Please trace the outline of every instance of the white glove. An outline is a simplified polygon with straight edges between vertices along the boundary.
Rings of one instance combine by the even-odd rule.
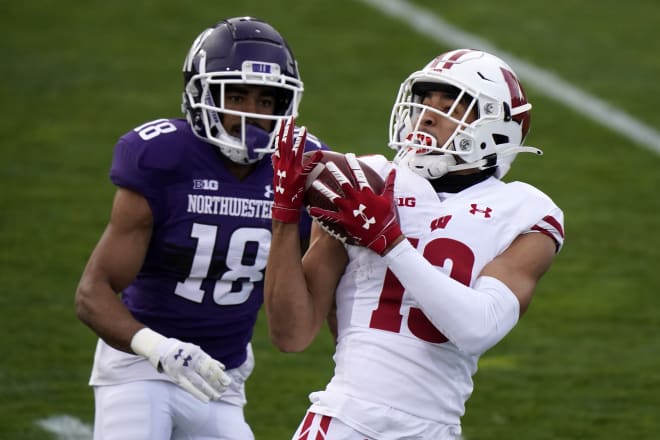
[[[168,338],[148,328],[142,328],[133,337],[131,341],[131,348],[137,354],[145,357],[159,372],[167,374],[174,382],[203,402],[207,403],[211,400],[218,400],[231,382],[231,378],[225,373],[225,365],[212,358],[198,346],[190,343],[186,343],[174,338]]]

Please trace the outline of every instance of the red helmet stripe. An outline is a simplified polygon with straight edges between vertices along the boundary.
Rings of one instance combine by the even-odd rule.
[[[513,72],[507,69],[500,67],[501,72],[509,90],[511,101],[512,110],[528,103],[527,98],[521,84]],[[531,116],[529,110],[511,117],[513,120],[521,125],[522,133],[522,139],[524,140],[529,130]]]
[[[511,100],[512,107],[514,108],[518,107],[527,103],[527,99],[520,83],[512,72],[504,68],[499,68],[502,72],[505,81],[509,89]]]
[[[450,69],[457,60],[462,56],[470,52],[474,51],[469,49],[465,49],[463,50],[458,50],[448,59],[445,58],[448,53],[444,53],[435,58],[434,62],[431,64],[430,68],[436,70],[439,63],[444,62],[440,69]]]
[[[474,51],[467,49],[465,50],[461,50],[453,54],[445,63],[442,67],[444,69],[450,69],[453,65],[459,58],[467,53],[472,52]]]

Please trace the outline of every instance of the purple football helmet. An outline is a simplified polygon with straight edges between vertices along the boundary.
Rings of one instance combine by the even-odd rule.
[[[291,115],[297,116],[304,85],[299,77],[296,60],[283,37],[268,23],[252,17],[240,17],[223,20],[202,32],[194,41],[183,64],[184,87],[182,109],[195,134],[203,140],[217,146],[223,154],[236,163],[245,164],[254,163],[267,154],[275,151],[275,138],[281,122]],[[271,115],[244,112],[230,109],[225,106],[224,98],[227,85],[253,85],[271,87],[275,92],[275,114]],[[222,123],[224,115],[234,115],[240,117],[241,123],[240,137],[233,136],[226,131]],[[251,119],[265,119],[273,122],[272,129],[268,132],[250,123]]]

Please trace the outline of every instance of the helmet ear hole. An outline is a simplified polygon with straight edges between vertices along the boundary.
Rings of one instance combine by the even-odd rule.
[[[510,140],[508,136],[500,134],[493,134],[492,137],[495,144],[498,145],[509,143]]]

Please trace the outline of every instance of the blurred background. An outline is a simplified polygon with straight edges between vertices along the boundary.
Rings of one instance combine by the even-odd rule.
[[[401,80],[450,46],[415,30],[398,16],[385,15],[377,5],[356,0],[289,2],[282,0],[207,1],[34,1],[5,3],[0,19],[2,60],[0,151],[0,439],[81,438],[93,419],[93,395],[87,384],[96,337],[74,317],[73,296],[81,271],[108,218],[114,188],[107,177],[114,143],[123,133],[151,119],[180,116],[181,65],[192,40],[203,28],[226,16],[251,15],[267,20],[285,36],[295,53],[306,88],[299,121],[338,151],[393,154],[386,146],[389,113]],[[524,180],[544,190],[566,213],[566,245],[540,284],[530,310],[509,336],[482,358],[463,422],[467,440],[524,439],[660,439],[660,220],[660,154],[655,147],[642,144],[562,103],[541,87],[526,86],[526,92],[534,107],[528,144],[544,149],[544,157],[520,156],[504,180]],[[654,0],[581,2],[558,0],[441,2],[434,0],[409,1],[409,10],[421,9],[523,61],[555,75],[585,93],[594,96],[657,133],[660,123],[660,57],[657,50],[660,3]],[[308,406],[307,393],[323,388],[332,374],[332,342],[325,333],[303,354],[281,354],[270,345],[262,315],[254,339],[257,366],[248,385],[247,417],[258,439],[289,439]],[[56,419],[69,435],[44,428],[44,421]]]

